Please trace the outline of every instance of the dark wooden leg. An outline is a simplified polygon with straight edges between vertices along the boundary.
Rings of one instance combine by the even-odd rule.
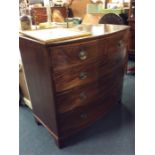
[[[58,138],[60,139],[55,139],[55,142],[56,144],[60,149],[64,147],[65,145],[64,139]]]
[[[37,120],[38,119],[34,117],[35,121],[37,125],[43,125]]]
[[[118,104],[122,104],[122,100],[120,99],[118,102]]]

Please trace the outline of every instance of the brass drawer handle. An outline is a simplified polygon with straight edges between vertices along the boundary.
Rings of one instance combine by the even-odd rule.
[[[83,119],[87,119],[88,115],[87,117],[87,114],[84,113],[80,115],[80,118]]]
[[[85,72],[81,72],[79,76],[80,79],[83,80],[87,78],[87,73]]]
[[[79,56],[80,60],[84,60],[87,59],[87,52],[83,50],[81,52],[80,50]]]
[[[80,94],[80,100],[82,101],[86,99],[87,97],[85,93],[83,92],[81,93]]]
[[[121,47],[122,47],[123,43],[123,41],[121,40],[119,41],[118,42],[118,46]]]

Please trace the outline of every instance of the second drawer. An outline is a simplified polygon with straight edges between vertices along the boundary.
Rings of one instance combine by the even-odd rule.
[[[92,64],[86,66],[80,65],[78,67],[74,67],[64,70],[58,70],[53,72],[53,77],[55,82],[56,92],[59,92],[74,88],[74,87],[81,86],[82,86],[89,83],[96,81],[98,77],[98,63],[93,63],[92,61]]]

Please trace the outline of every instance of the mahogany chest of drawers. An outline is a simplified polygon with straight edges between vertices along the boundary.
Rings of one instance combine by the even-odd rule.
[[[25,72],[33,108],[33,114],[37,122],[43,124],[53,136],[58,146],[62,147],[66,139],[70,136],[76,133],[82,129],[90,125],[103,116],[116,104],[121,101],[123,77],[127,60],[127,56],[128,30],[129,30],[128,26],[108,25],[91,25],[87,26],[81,25],[79,29],[86,29],[92,32],[92,36],[91,36],[47,44],[43,44],[36,40],[24,36],[20,36],[20,50]],[[100,34],[99,32],[95,30],[100,30]]]

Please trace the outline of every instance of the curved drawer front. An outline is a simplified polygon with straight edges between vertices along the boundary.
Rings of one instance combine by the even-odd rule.
[[[82,108],[80,108],[76,110],[74,110],[66,114],[59,115],[59,120],[60,132],[61,136],[65,136],[64,137],[75,133],[83,128],[84,128],[90,125],[96,121],[96,120],[100,118],[108,112],[114,104],[113,103],[113,99],[111,98],[107,98],[108,103],[103,100],[100,100],[96,101],[96,105],[95,103],[94,105],[89,107],[89,106]]]
[[[96,81],[98,76],[98,71],[97,69],[98,63],[92,63],[91,65],[87,66],[79,65],[81,66],[71,68],[64,70],[58,70],[53,72],[53,75],[55,83],[56,91],[59,92],[73,88],[77,86],[82,86],[89,83]]]
[[[68,91],[63,92],[65,93],[59,93],[61,94],[57,95],[57,106],[59,114],[65,113],[69,111],[73,110],[79,107],[86,106],[90,104],[91,104],[91,102],[96,100],[100,98],[102,96],[100,92],[100,87],[99,83],[92,83],[91,85],[87,85],[82,87],[77,87]]]
[[[117,70],[117,72],[111,73],[110,72],[106,74],[106,77],[99,77],[98,80],[93,83],[78,87],[76,87],[67,91],[57,93],[57,101],[56,99],[58,112],[60,114],[66,113],[70,111],[77,109],[75,108],[80,108],[85,106],[89,106],[93,104],[98,100],[102,98],[109,98],[113,97],[114,99],[118,96],[117,102],[120,98],[121,93],[120,91],[122,87],[122,80],[124,80],[120,77],[122,77],[121,72]],[[117,94],[117,96],[114,95]],[[114,94],[111,93],[113,92]]]
[[[70,45],[66,45],[55,47],[52,51],[52,48],[50,53],[51,55],[51,62],[54,70],[64,69],[79,65],[83,64],[84,65],[88,65],[89,61],[90,63],[95,60],[96,61],[99,56],[98,51],[99,53],[98,47],[97,49],[98,45],[101,45],[97,43],[99,42],[97,41],[88,41],[90,42],[82,43],[78,43]],[[105,51],[105,43],[106,42],[102,41],[102,50],[103,54]]]
[[[115,34],[109,38],[107,40],[107,50],[108,48],[107,57],[109,63],[116,63],[116,66],[121,60],[121,62],[125,60],[124,58],[126,57],[126,49],[127,45],[128,35],[124,35],[124,33],[122,32],[119,34]]]

